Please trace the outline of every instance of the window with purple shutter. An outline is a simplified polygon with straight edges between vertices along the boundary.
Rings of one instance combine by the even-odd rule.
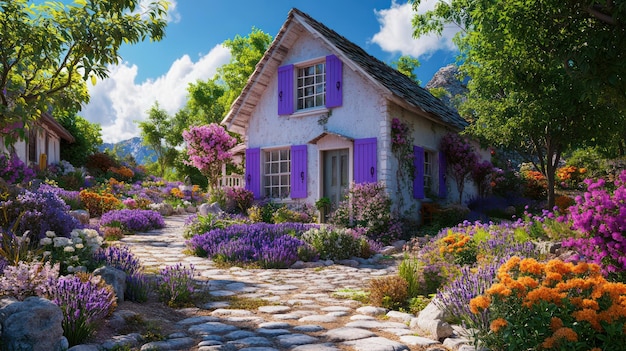
[[[413,182],[413,197],[416,199],[422,199],[425,197],[424,184],[424,148],[417,146],[413,146],[414,158],[413,163],[414,161],[415,176]]]
[[[377,138],[367,138],[365,139],[356,139],[354,142],[354,179],[355,183],[366,183],[377,182]]]
[[[294,75],[293,73],[294,67],[293,64],[279,67],[278,72],[278,115],[286,115],[294,113],[294,101],[293,97],[294,91]]]
[[[246,149],[245,160],[245,188],[250,191],[254,194],[254,198],[261,198],[261,188],[260,157],[260,148],[252,148]]]
[[[342,105],[342,92],[343,88],[342,75],[342,62],[334,55],[330,55],[326,57],[326,107],[329,108],[337,107]]]
[[[307,198],[307,145],[293,145],[291,148],[291,174],[290,179],[291,193],[290,195],[292,199],[299,198]]]
[[[446,174],[447,170],[447,166],[445,154],[443,152],[439,152],[438,154],[439,172],[439,197],[442,198],[446,198],[447,196]]]

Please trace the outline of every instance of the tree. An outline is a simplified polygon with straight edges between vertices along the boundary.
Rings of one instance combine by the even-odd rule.
[[[228,134],[225,129],[216,123],[212,124],[192,127],[190,129],[183,132],[183,137],[187,145],[187,152],[189,159],[186,164],[196,167],[202,174],[208,178],[209,190],[216,190],[221,173],[223,165],[231,162],[233,155],[229,152],[236,144],[237,140]]]
[[[138,123],[143,141],[143,144],[151,147],[155,153],[157,158],[156,162],[158,165],[158,175],[163,178],[167,165],[172,165],[177,153],[173,145],[169,143],[167,137],[172,127],[172,119],[165,110],[161,109],[157,100],[148,112],[149,115],[147,120]]]
[[[444,24],[455,23],[462,28],[455,40],[461,52],[462,64],[460,70],[470,77],[468,99],[462,106],[461,113],[474,122],[468,132],[494,145],[515,150],[547,177],[548,184],[548,207],[554,206],[555,172],[563,152],[594,138],[601,138],[611,125],[618,123],[619,113],[612,112],[607,105],[596,98],[597,92],[590,90],[586,83],[570,72],[576,64],[571,63],[571,56],[564,56],[566,46],[572,49],[575,45],[572,33],[584,32],[585,20],[577,21],[579,14],[567,12],[572,8],[564,9],[561,2],[555,0],[538,2],[515,0],[506,2],[469,0],[454,0],[449,3],[439,2],[434,10],[414,17],[415,35],[442,30]]]
[[[390,65],[400,72],[410,78],[418,84],[421,84],[417,77],[415,73],[415,69],[416,69],[421,65],[418,59],[405,55],[399,57],[397,61],[392,62]]]
[[[71,88],[89,79],[105,78],[109,75],[107,65],[119,63],[119,49],[122,43],[134,44],[146,38],[157,41],[163,37],[166,23],[167,0],[157,0],[149,2],[137,0],[76,0],[73,5],[65,5],[60,2],[46,2],[37,6],[26,0],[0,0],[0,133],[4,134],[6,145],[12,144],[16,137],[25,137],[25,131],[42,112],[58,106],[80,109],[80,104],[88,101],[88,96],[72,94],[80,90]]]
[[[101,131],[101,126],[96,123],[92,123],[80,116],[68,117],[59,120],[61,125],[70,132],[75,139],[74,143],[69,143],[64,140],[61,141],[60,150],[60,154],[61,158],[69,162],[76,167],[84,166],[87,161],[88,156],[98,152],[98,146],[102,144]]]

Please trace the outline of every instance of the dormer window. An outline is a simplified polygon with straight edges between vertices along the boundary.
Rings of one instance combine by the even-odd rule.
[[[325,63],[319,63],[307,67],[297,68],[297,110],[301,110],[325,105],[326,85]]]
[[[288,65],[279,67],[278,72],[278,115],[289,115],[295,112],[318,107],[334,108],[342,105],[342,93],[343,89],[342,72],[342,61],[334,55],[328,55],[324,60],[313,63],[308,62],[301,65]]]

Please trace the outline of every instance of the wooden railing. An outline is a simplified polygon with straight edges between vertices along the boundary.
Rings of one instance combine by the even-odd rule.
[[[228,176],[223,176],[219,181],[219,186],[222,187],[243,187],[245,186],[244,177],[241,175],[226,175]]]

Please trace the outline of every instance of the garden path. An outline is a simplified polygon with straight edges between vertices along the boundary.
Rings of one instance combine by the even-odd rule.
[[[204,282],[204,289],[211,296],[202,307],[181,309],[179,318],[169,317],[179,330],[163,341],[151,342],[142,346],[140,350],[193,350],[272,351],[283,350],[306,351],[337,351],[341,350],[372,351],[428,350],[447,350],[444,346],[436,341],[416,336],[414,331],[409,329],[408,324],[413,315],[366,306],[355,300],[338,296],[337,292],[361,291],[367,287],[370,279],[397,273],[397,260],[377,264],[352,267],[335,264],[318,268],[286,269],[282,270],[270,269],[219,268],[205,258],[189,256],[184,253],[185,245],[182,235],[185,216],[178,215],[165,218],[166,226],[161,229],[125,237],[121,240],[138,256],[146,268],[153,271],[181,262],[194,265],[198,281]],[[245,309],[232,309],[232,297],[249,301],[260,299],[270,301],[270,305]],[[100,345],[108,349],[128,343],[138,345],[137,335],[114,337]]]

